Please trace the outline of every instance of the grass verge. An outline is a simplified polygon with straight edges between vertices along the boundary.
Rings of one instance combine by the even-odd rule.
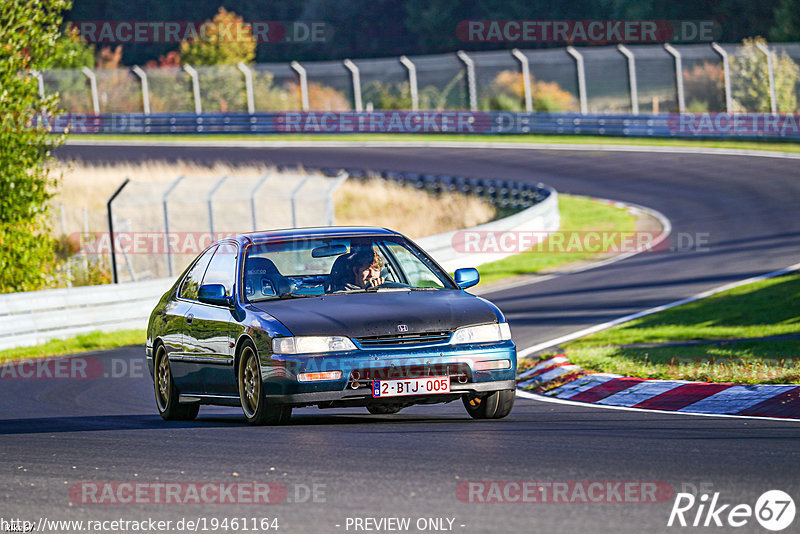
[[[559,234],[568,236],[572,232],[599,232],[611,234],[617,232],[633,232],[636,228],[636,218],[624,208],[611,206],[586,197],[560,194],[558,198],[561,223]],[[534,249],[490,263],[480,266],[481,283],[486,284],[521,275],[551,271],[569,264],[598,257],[602,253],[590,251],[560,251],[571,247],[548,246],[547,241],[553,238],[549,238]]]
[[[775,141],[698,139],[648,138],[622,137],[554,135],[482,135],[436,134],[361,134],[313,135],[291,134],[259,135],[240,134],[176,135],[118,135],[72,135],[71,139],[117,140],[121,141],[140,140],[199,141],[237,140],[260,141],[397,141],[422,142],[470,142],[483,143],[492,142],[515,143],[610,145],[709,148],[774,151],[794,153],[800,153],[800,143]]]
[[[800,334],[800,309],[796,306],[800,296],[800,273],[760,281],[723,292],[708,298],[645,317],[568,343],[563,348],[570,361],[590,371],[607,372],[644,378],[746,383],[800,383],[800,341],[759,339],[743,341],[734,341],[743,338],[759,338],[789,334]],[[642,344],[654,344],[705,339],[708,343],[678,346],[635,346]]]
[[[16,360],[81,353],[90,351],[110,349],[125,346],[144,344],[146,339],[146,331],[142,330],[125,330],[114,332],[104,332],[96,331],[62,340],[51,340],[43,344],[34,346],[13,348],[0,351],[0,364]]]

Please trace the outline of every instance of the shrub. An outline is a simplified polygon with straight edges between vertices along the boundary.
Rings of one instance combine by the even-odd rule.
[[[742,48],[736,55],[731,57],[732,96],[735,111],[767,111],[771,110],[767,60],[762,51],[757,48],[758,43],[766,44],[765,40],[759,37],[751,39],[744,39]],[[800,76],[800,67],[784,52],[779,55],[775,54],[773,61],[774,75],[778,112],[791,112],[797,108],[797,96],[794,88]]]
[[[687,108],[691,111],[725,111],[724,88],[724,74],[722,65],[708,62],[701,64],[695,64],[691,70],[684,69],[683,74],[685,93],[688,99]]]
[[[524,81],[521,73],[509,70],[499,72],[492,82],[491,87],[492,94],[481,103],[481,109],[509,111],[518,111],[524,109]],[[534,111],[555,112],[575,110],[577,106],[576,100],[572,94],[564,90],[555,82],[536,81],[531,77],[531,91]]]

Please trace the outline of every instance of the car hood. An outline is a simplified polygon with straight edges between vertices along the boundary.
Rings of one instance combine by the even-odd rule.
[[[499,322],[502,317],[499,311],[489,302],[459,290],[424,290],[420,291],[382,291],[371,293],[355,293],[259,302],[252,305],[257,309],[267,313],[285,325],[293,335],[343,335],[355,337],[398,334],[398,325],[407,325],[409,333],[451,330],[461,326]]]

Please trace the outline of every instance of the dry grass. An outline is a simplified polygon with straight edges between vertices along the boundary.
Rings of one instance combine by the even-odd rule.
[[[491,220],[496,216],[494,207],[476,198],[460,194],[452,194],[435,197],[425,192],[404,187],[375,178],[364,182],[345,182],[335,193],[336,225],[363,225],[387,227],[398,231],[412,238],[417,238],[458,229],[471,227]]]
[[[472,226],[495,218],[495,209],[483,201],[463,195],[448,195],[437,198],[425,193],[375,179],[365,182],[347,181],[337,190],[334,200],[337,225],[364,225],[389,227],[414,238]],[[211,166],[203,166],[190,162],[176,162],[153,161],[139,164],[123,164],[91,165],[80,162],[59,165],[54,171],[62,173],[59,189],[52,201],[54,219],[52,229],[53,235],[68,234],[83,231],[83,210],[87,212],[89,232],[106,231],[106,201],[127,176],[138,182],[167,182],[183,175],[201,178],[219,177],[227,174],[239,176],[258,176],[275,170],[265,165],[234,166],[219,162]],[[154,205],[160,199],[153,199]],[[63,205],[63,225],[61,214]]]

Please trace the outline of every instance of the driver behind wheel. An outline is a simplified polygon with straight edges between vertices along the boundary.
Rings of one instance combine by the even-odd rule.
[[[360,250],[354,253],[349,261],[348,268],[349,273],[352,273],[352,282],[345,283],[345,289],[362,289],[379,286],[385,282],[385,278],[381,276],[381,272],[384,265],[383,259],[373,248],[369,247]]]

